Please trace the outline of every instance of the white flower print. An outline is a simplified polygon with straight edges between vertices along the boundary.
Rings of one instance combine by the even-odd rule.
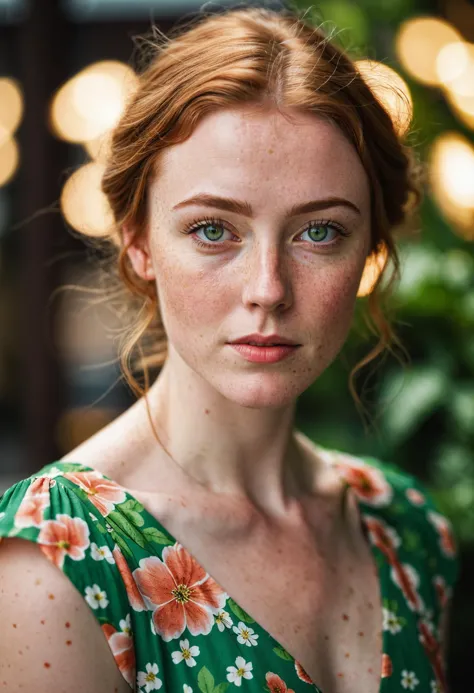
[[[105,559],[111,564],[115,564],[115,560],[110,550],[106,545],[98,547],[96,543],[92,542],[90,546],[91,557],[95,560],[98,561]]]
[[[0,515],[0,521],[4,518],[6,514],[5,512],[1,512]]]
[[[402,627],[399,619],[395,613],[383,607],[383,630],[388,630],[392,634],[399,633]]]
[[[215,617],[215,621],[220,632],[224,632],[225,628],[230,628],[233,624],[232,618],[230,617],[229,613],[224,610],[220,610]]]
[[[154,626],[153,619],[150,619],[150,624],[153,635],[157,635],[156,630]]]
[[[144,686],[144,689],[146,693],[150,691],[161,689],[162,683],[161,679],[156,676],[159,670],[157,663],[146,663],[146,672],[138,672],[137,677],[137,686],[140,688]]]
[[[250,647],[257,645],[257,640],[258,636],[253,629],[246,626],[243,622],[239,622],[237,627],[234,625],[233,630],[238,636],[237,640],[240,644],[244,644]]]
[[[121,628],[122,632],[125,632],[131,636],[132,632],[130,614],[127,614],[126,618],[121,620],[120,619],[119,626]]]
[[[179,651],[172,652],[172,659],[175,664],[179,663],[184,659],[187,665],[191,667],[196,665],[196,662],[194,658],[200,654],[200,649],[198,646],[194,646],[190,647],[188,639],[180,640],[180,644],[181,650]]]
[[[435,680],[431,680],[430,685],[431,683],[431,693],[442,693],[442,690],[440,684]]]
[[[100,589],[100,588],[96,583],[91,587],[89,586],[85,588],[85,599],[90,606],[94,609],[97,609],[98,607],[105,608],[109,603],[106,592]]]
[[[236,658],[235,663],[236,666],[229,666],[226,668],[228,673],[227,676],[227,680],[237,686],[241,687],[242,678],[248,679],[252,679],[253,675],[251,672],[253,666],[251,662],[247,663],[243,657],[240,656]]]
[[[413,691],[419,683],[419,681],[413,671],[410,672],[406,670],[402,670],[401,675],[402,673],[401,684],[405,689],[408,688]]]
[[[188,685],[187,684],[183,684],[183,693],[193,693],[193,692],[192,688]]]

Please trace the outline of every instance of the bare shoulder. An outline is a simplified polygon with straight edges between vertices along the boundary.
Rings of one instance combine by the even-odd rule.
[[[101,627],[83,598],[64,573],[51,562],[34,542],[18,538],[4,538],[0,543],[0,610],[4,637],[0,638],[0,677],[6,690],[33,690],[37,693],[82,693],[86,691],[93,693],[125,693],[130,691],[130,687],[123,677],[118,668]]]

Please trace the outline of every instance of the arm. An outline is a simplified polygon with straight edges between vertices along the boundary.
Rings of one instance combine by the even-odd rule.
[[[5,538],[0,543],[0,610],[3,636],[0,640],[0,678],[7,691],[31,690],[37,693],[115,693],[130,693],[131,689],[120,673],[101,627],[82,596],[63,572],[50,562],[35,543],[20,538]]]

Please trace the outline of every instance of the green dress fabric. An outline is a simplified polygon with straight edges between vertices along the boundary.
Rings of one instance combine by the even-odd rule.
[[[182,545],[124,488],[92,468],[81,464],[54,462],[10,487],[0,499],[0,537],[20,537],[37,543],[45,555],[64,572],[89,605],[108,642],[120,672],[133,691],[147,692],[156,690],[184,693],[229,693],[236,687],[244,692],[301,693],[312,691],[323,693],[293,656],[229,596]],[[449,606],[460,563],[450,520],[442,515],[424,486],[414,477],[394,465],[369,457],[358,457],[316,446],[319,454],[335,467],[356,494],[362,523],[379,575],[383,612],[382,643],[379,693],[414,691],[418,693],[445,693],[448,689],[440,647],[442,611]]]

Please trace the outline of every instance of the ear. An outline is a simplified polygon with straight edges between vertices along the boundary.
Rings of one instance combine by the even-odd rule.
[[[146,280],[152,280],[156,278],[155,273],[151,259],[151,255],[147,238],[147,234],[138,234],[136,231],[125,224],[122,229],[124,244],[126,246],[130,245],[127,252],[134,270],[139,277]]]

